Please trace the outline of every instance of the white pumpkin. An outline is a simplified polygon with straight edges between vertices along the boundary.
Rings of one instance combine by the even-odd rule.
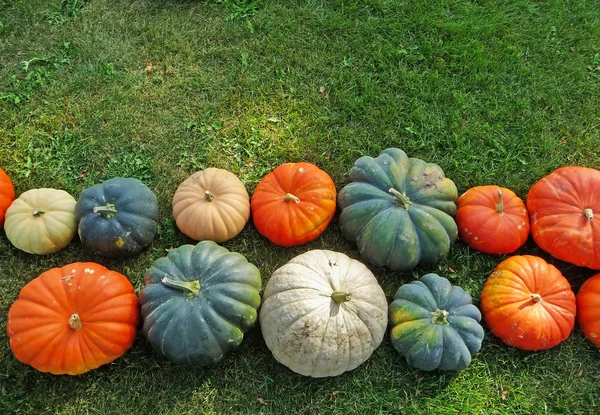
[[[341,253],[325,250],[312,250],[296,257],[274,272],[265,289],[260,314],[261,330],[267,346],[278,361],[295,372],[306,376],[319,377],[335,376],[356,368],[368,359],[380,344],[386,332],[388,304],[384,293],[373,274],[364,264]]]
[[[76,199],[64,190],[45,188],[28,190],[12,203],[6,213],[4,226],[7,237],[14,246],[30,254],[48,254],[56,252],[68,245],[77,232],[77,221],[75,215]]]

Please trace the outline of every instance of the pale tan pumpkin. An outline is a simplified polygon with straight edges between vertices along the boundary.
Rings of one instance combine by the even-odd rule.
[[[217,242],[221,242],[231,239],[241,232],[249,218],[250,214],[249,196],[243,183],[232,173],[224,169],[208,168],[202,171],[197,172],[181,183],[174,196],[172,204],[174,218],[179,229],[186,235],[195,240],[211,240]]]
[[[14,201],[6,212],[4,227],[7,237],[14,246],[28,253],[35,254],[48,254],[56,252],[68,245],[77,232],[77,221],[75,215],[76,200],[70,194],[63,190],[44,188],[27,190]]]

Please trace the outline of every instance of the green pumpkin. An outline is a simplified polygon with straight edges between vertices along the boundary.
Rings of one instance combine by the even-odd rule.
[[[463,370],[470,364],[473,355],[480,350],[484,335],[484,331],[480,323],[482,317],[478,308],[472,304],[471,296],[460,287],[452,285],[446,278],[431,273],[425,275],[419,280],[401,286],[396,293],[389,309],[392,343],[397,351],[404,356],[411,367],[427,371],[436,370]]]
[[[409,158],[404,151],[394,148],[387,148],[376,158],[365,156],[356,161],[349,174],[350,183],[339,192],[337,201],[341,211],[339,219],[339,225],[345,238],[355,241],[362,256],[371,263],[380,266],[386,266],[393,270],[407,271],[417,266],[432,266],[445,258],[458,235],[457,227],[453,217],[456,213],[457,188],[452,180],[445,178],[443,171],[438,165],[413,158]]]
[[[260,302],[261,278],[259,270],[241,254],[232,252],[211,241],[204,241],[194,245],[184,245],[170,251],[166,257],[159,258],[147,272],[144,279],[146,285],[139,294],[143,324],[143,333],[154,349],[176,365],[211,365],[222,359],[224,355],[242,342],[243,336],[255,323]]]
[[[83,244],[98,254],[110,257],[122,257],[135,255],[151,243],[156,233],[158,224],[158,207],[156,197],[152,191],[140,181],[134,178],[113,178],[84,190],[81,194],[75,208],[76,217],[79,222],[78,232]]]

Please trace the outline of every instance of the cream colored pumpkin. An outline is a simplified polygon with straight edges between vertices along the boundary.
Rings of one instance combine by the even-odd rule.
[[[66,191],[55,189],[41,188],[26,191],[12,203],[6,213],[4,228],[8,238],[15,247],[31,254],[48,254],[56,252],[68,245],[77,232],[77,221],[75,217],[75,208],[76,200]]]
[[[387,301],[384,293],[373,274],[364,264],[341,253],[324,250],[313,250],[296,257],[274,272],[265,289],[260,314],[261,330],[267,346],[277,360],[295,372],[306,376],[319,377],[335,376],[357,367],[367,360],[382,341],[387,328]]]
[[[227,170],[215,168],[208,168],[202,171],[197,172],[181,183],[174,196],[172,203],[174,218],[179,229],[186,235],[195,240],[211,240],[217,242],[221,242],[231,239],[241,232],[249,218],[250,214],[249,196],[243,183],[233,174]]]

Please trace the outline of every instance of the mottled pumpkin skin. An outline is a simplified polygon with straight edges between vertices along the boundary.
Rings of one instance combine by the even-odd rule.
[[[261,278],[259,270],[239,253],[231,252],[211,241],[204,241],[194,245],[184,245],[170,251],[166,257],[158,258],[144,276],[145,287],[140,291],[140,300],[144,335],[155,350],[173,363],[181,365],[211,365],[222,359],[227,352],[237,347],[242,342],[244,334],[255,324],[260,303]],[[178,283],[188,283],[199,282],[199,290],[194,296],[184,291],[165,284],[166,280]]]
[[[251,208],[254,224],[258,231],[273,243],[280,246],[289,247],[305,243],[316,239],[326,228],[335,214],[336,208],[336,190],[334,182],[328,174],[311,163],[300,162],[298,163],[288,163],[281,165],[265,176],[257,186],[251,200]]]
[[[389,308],[392,344],[401,355],[406,357],[407,363],[412,367],[426,371],[437,370],[462,370],[469,366],[473,355],[479,351],[484,337],[484,331],[480,323],[481,314],[478,308],[472,304],[472,297],[460,287],[454,286],[446,279],[430,272],[419,280],[400,286]]]
[[[83,244],[98,254],[110,257],[123,257],[135,255],[151,243],[156,233],[158,224],[158,207],[156,197],[152,191],[139,180],[132,178],[114,178],[84,190],[81,195],[75,207],[76,216],[79,221],[78,231]],[[98,211],[98,208],[106,208],[110,211]]]
[[[15,197],[14,187],[10,178],[1,167],[0,169],[0,226],[3,226],[6,211],[13,201]]]
[[[596,270],[600,270],[600,196],[600,171],[589,168],[573,166],[568,166],[557,169],[537,182],[530,190],[527,197],[527,207],[530,217],[532,236],[539,247],[556,258],[580,266],[588,267]]]
[[[458,231],[453,217],[456,212],[457,189],[453,181],[445,177],[441,168],[437,165],[414,158],[409,158],[404,151],[394,148],[385,149],[376,159],[365,155],[356,161],[349,174],[350,183],[339,192],[337,202],[341,210],[339,225],[345,238],[355,241],[362,256],[368,261],[379,266],[386,266],[394,270],[406,271],[418,266],[429,266],[438,263],[448,254],[450,247],[457,239]]]
[[[21,291],[18,298],[11,307],[8,314],[7,331],[10,341],[10,346],[17,359],[43,372],[74,375],[81,374],[110,362],[121,356],[132,345],[135,338],[140,317],[138,299],[130,282],[125,276],[95,263],[82,263],[78,262],[46,271],[28,283]]]
[[[583,330],[585,337],[600,348],[600,274],[596,274],[586,280],[579,290],[576,297],[577,311],[577,319]]]
[[[490,185],[488,186],[477,186],[468,190],[458,198],[457,205],[456,221],[459,231],[460,238],[469,246],[478,251],[490,254],[504,254],[513,253],[527,241],[530,229],[528,212],[522,200],[512,190],[502,187]]]
[[[574,326],[576,310],[576,300],[569,283],[557,268],[537,256],[525,255],[523,256],[513,256],[500,263],[486,281],[480,296],[480,306],[485,322],[494,335],[510,346],[532,351],[548,349],[557,345],[568,337]]]

